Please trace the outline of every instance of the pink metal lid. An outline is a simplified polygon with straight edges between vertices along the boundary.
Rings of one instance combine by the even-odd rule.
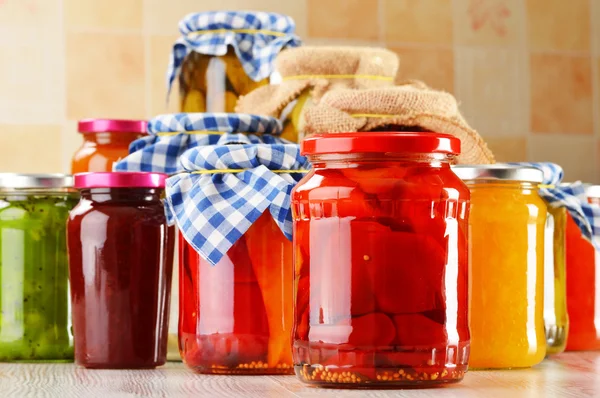
[[[138,133],[143,134],[147,132],[147,122],[142,120],[130,120],[108,119],[85,119],[78,122],[78,131],[81,133],[97,133],[102,132],[125,133]]]
[[[167,175],[162,173],[142,172],[95,172],[91,173],[82,173],[74,175],[74,187],[79,189],[94,188],[164,188]]]

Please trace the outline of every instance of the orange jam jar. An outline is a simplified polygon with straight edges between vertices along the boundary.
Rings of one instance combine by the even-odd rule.
[[[129,154],[129,147],[131,143],[146,133],[146,121],[136,120],[92,119],[80,120],[78,126],[78,130],[83,136],[83,144],[75,153],[72,158],[71,169],[72,174],[88,172],[111,172],[115,163]]]
[[[467,370],[469,354],[467,244],[469,204],[469,190],[450,169],[450,164],[460,151],[460,141],[452,136],[427,132],[370,132],[313,135],[303,141],[303,154],[307,156],[314,167],[292,191],[295,291],[293,342],[293,358],[296,375],[307,384],[328,387],[372,387],[423,386],[459,382]]]
[[[180,280],[179,344],[181,356],[186,365],[198,373],[211,374],[288,374],[293,373],[291,351],[291,335],[293,302],[292,243],[283,234],[267,210],[233,246],[216,265],[211,265],[180,235],[179,246]]]
[[[546,353],[546,344],[543,313],[544,281],[544,243],[547,206],[538,193],[539,184],[543,181],[543,171],[530,167],[502,165],[472,166],[455,166],[454,171],[467,185],[471,192],[471,214],[469,222],[469,249],[472,284],[470,310],[471,348],[470,367],[482,369],[523,368],[532,366],[542,361]]]
[[[573,219],[569,215],[567,226],[567,305],[570,324],[566,351],[600,350],[600,257],[591,242],[583,237],[579,228]],[[600,208],[600,186],[587,186],[586,193],[589,202],[592,206]]]

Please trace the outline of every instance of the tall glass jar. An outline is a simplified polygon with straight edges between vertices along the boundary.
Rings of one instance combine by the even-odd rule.
[[[164,364],[166,360],[168,321],[174,242],[174,228],[168,226],[161,197],[167,175],[154,173],[119,172],[115,173],[88,173],[75,175],[75,186],[81,191],[81,200],[71,213],[67,225],[71,291],[76,363],[87,368],[153,368]]]
[[[460,141],[452,136],[428,132],[422,133],[369,132],[313,135],[303,141],[303,153],[309,157],[314,169],[297,185],[292,194],[294,230],[295,314],[293,336],[293,357],[296,374],[305,383],[321,386],[343,387],[388,386],[420,386],[461,381],[467,369],[469,354],[467,245],[469,204],[469,191],[450,169],[450,163],[460,151]]]
[[[72,180],[70,176],[54,175],[0,174],[0,309],[0,361],[73,361],[73,341],[69,297],[67,252],[65,226],[68,214],[77,201],[77,194],[72,188]]]
[[[471,300],[471,351],[470,368],[522,368],[532,366],[542,361],[546,353],[546,344],[543,313],[544,279],[544,242],[547,206],[538,193],[538,188],[543,179],[543,171],[530,167],[499,165],[482,166],[455,166],[454,171],[465,181],[471,192],[470,240],[469,248],[472,283]]]
[[[71,170],[72,174],[88,172],[108,172],[112,171],[114,163],[125,157],[129,154],[129,147],[132,142],[146,133],[146,122],[137,120],[92,119],[80,120],[78,126],[78,130],[83,136],[83,142],[81,147],[77,150],[72,159]]]
[[[208,374],[288,374],[292,373],[291,345],[290,340],[291,336],[293,301],[292,244],[283,234],[267,210],[228,251],[221,261],[213,266],[207,261],[180,235],[180,299],[179,340],[181,355],[185,363],[196,372]]]
[[[583,237],[579,228],[572,218],[568,216],[567,227],[567,303],[570,325],[566,351],[600,350],[600,256],[590,241]],[[587,186],[586,193],[590,204],[596,207],[600,207],[600,186]]]
[[[564,352],[567,340],[569,320],[568,321],[566,294],[566,244],[567,210],[563,207],[559,208],[549,207],[546,228],[544,277],[544,314],[547,348],[548,355]]]

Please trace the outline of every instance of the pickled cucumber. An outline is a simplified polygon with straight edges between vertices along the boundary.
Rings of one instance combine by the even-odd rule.
[[[61,193],[56,195],[41,196],[8,194],[0,194],[0,361],[68,361],[73,359],[73,343],[69,300],[67,251],[66,242],[66,221],[70,210],[77,202],[74,194]]]

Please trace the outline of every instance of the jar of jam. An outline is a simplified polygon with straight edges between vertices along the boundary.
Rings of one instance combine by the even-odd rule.
[[[471,192],[471,214],[469,222],[470,234],[469,249],[472,284],[470,307],[471,352],[470,361],[471,368],[522,368],[532,366],[542,361],[546,353],[546,344],[543,313],[544,279],[544,242],[547,206],[538,193],[539,185],[543,180],[543,172],[537,168],[506,165],[455,166],[454,171],[468,186]]]
[[[127,156],[129,152],[129,145],[134,141],[146,133],[146,121],[128,120],[94,119],[79,120],[78,126],[78,130],[83,136],[83,145],[77,150],[72,159],[71,170],[73,174],[88,172],[108,172],[113,170],[113,163]]]
[[[590,241],[583,237],[579,228],[570,215],[567,221],[567,306],[570,325],[566,351],[600,350],[600,256]],[[600,186],[594,185],[586,187],[586,194],[588,202],[596,209],[600,209]]]
[[[70,176],[50,174],[0,174],[0,308],[0,361],[43,361],[70,362],[73,358],[73,338],[71,330],[70,300],[68,290],[68,265],[65,227],[69,212],[77,201],[77,193],[72,188],[72,180]]]
[[[80,190],[81,200],[71,213],[67,225],[71,291],[76,363],[87,368],[153,368],[164,364],[166,359],[169,302],[172,273],[174,230],[168,226],[161,198],[164,191],[166,175],[155,173],[120,172],[116,173],[91,173],[79,174],[74,177],[74,186]]]
[[[461,381],[467,369],[469,355],[467,238],[468,232],[469,190],[451,170],[450,164],[460,152],[460,141],[452,136],[427,132],[361,132],[312,135],[303,141],[303,154],[307,155],[313,166],[312,171],[297,185],[292,194],[294,229],[295,316],[293,334],[293,358],[296,375],[306,383],[325,387],[420,386]]]
[[[293,303],[292,244],[283,234],[267,210],[233,245],[216,265],[212,265],[206,260],[180,235],[179,247],[180,277],[179,347],[184,362],[196,372],[208,374],[288,374],[292,373],[291,336]]]
[[[546,226],[544,272],[544,315],[547,349],[547,355],[557,354],[563,352],[566,346],[569,322],[567,311],[566,290],[566,244],[567,210],[563,207],[549,207]]]

